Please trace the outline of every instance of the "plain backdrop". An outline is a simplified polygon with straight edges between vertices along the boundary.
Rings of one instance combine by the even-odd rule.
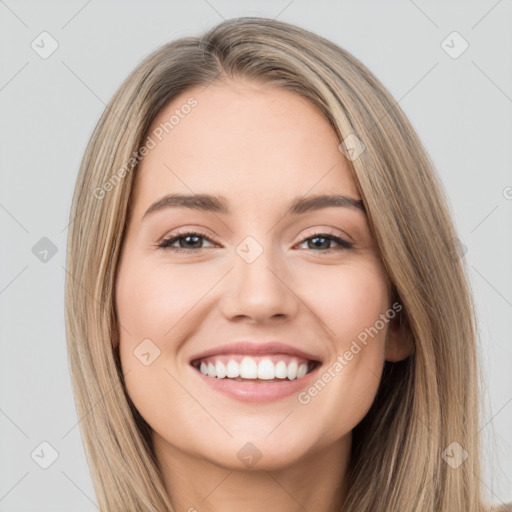
[[[225,19],[240,16],[264,16],[296,24],[326,37],[350,51],[373,71],[400,103],[429,152],[445,185],[468,267],[479,315],[481,344],[480,357],[486,380],[481,384],[484,402],[481,422],[485,470],[482,481],[490,502],[512,501],[512,164],[512,4],[510,0],[452,1],[403,0],[399,1],[228,1],[224,0],[154,1],[71,0],[47,2],[0,0],[0,263],[0,511],[75,512],[97,510],[96,500],[84,453],[68,370],[64,321],[64,288],[67,227],[73,189],[84,148],[105,106],[126,76],[143,58],[160,45],[178,37],[196,35]]]

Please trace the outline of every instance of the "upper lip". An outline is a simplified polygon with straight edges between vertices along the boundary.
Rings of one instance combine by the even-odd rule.
[[[238,342],[230,343],[216,346],[195,355],[190,360],[190,362],[216,355],[229,354],[259,355],[286,354],[299,357],[317,362],[321,361],[319,356],[300,350],[293,346],[285,343],[275,341],[265,342],[240,341]]]

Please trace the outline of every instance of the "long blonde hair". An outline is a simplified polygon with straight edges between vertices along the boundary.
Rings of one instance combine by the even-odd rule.
[[[440,183],[423,146],[399,105],[367,68],[346,51],[326,39],[291,24],[263,18],[248,17],[225,20],[200,37],[186,37],[164,45],[141,62],[118,89],[95,128],[82,161],[72,203],[68,241],[66,289],[66,329],[71,373],[80,426],[100,508],[104,512],[172,510],[152,448],[149,428],[127,396],[116,344],[120,331],[114,307],[114,292],[117,266],[130,207],[131,191],[142,147],[150,125],[158,112],[179,94],[195,86],[207,86],[215,81],[240,78],[265,82],[300,94],[322,110],[342,142],[350,136],[364,144],[364,150],[356,159],[349,159],[381,257],[402,307],[401,320],[414,345],[414,354],[402,362],[386,363],[380,387],[370,411],[353,432],[353,444],[348,476],[349,488],[343,512],[394,512],[398,511],[481,512],[488,509],[483,504],[480,485],[479,410],[478,384],[481,371],[477,365],[475,316],[463,263],[457,252],[457,241]],[[459,454],[467,452],[468,458],[456,468],[447,463],[445,450],[450,446]]]

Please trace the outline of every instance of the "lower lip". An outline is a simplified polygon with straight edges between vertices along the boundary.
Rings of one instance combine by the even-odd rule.
[[[204,375],[194,368],[195,373],[210,387],[216,391],[235,399],[248,402],[267,402],[279,400],[294,394],[298,393],[306,387],[310,385],[320,367],[316,367],[312,372],[299,379],[289,380],[284,380],[281,382],[247,382],[226,378],[221,379]]]

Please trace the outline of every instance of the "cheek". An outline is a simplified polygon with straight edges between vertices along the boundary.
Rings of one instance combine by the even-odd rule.
[[[351,341],[367,329],[372,327],[389,306],[389,294],[387,277],[378,263],[370,261],[356,265],[340,267],[335,270],[329,268],[318,271],[315,276],[315,285],[308,294],[308,304],[321,320],[328,336],[338,351],[344,351]]]
[[[363,265],[340,268],[328,275],[319,274],[315,280],[317,293],[309,296],[310,304],[315,312],[322,321],[322,326],[328,331],[331,355],[313,384],[298,396],[298,402],[328,426],[325,442],[331,441],[342,433],[352,430],[367,413],[377,393],[385,357],[385,341],[388,323],[382,320],[389,306],[388,282],[383,270],[377,262]]]
[[[154,430],[168,429],[185,440],[190,434],[183,426],[182,414],[169,414],[177,405],[190,410],[188,414],[191,420],[197,416],[197,421],[204,421],[204,414],[193,400],[181,383],[186,382],[188,366],[181,361],[179,347],[197,325],[196,319],[201,310],[201,298],[218,280],[218,276],[212,273],[211,267],[203,273],[193,270],[194,265],[179,265],[175,269],[152,262],[145,265],[141,256],[137,259],[127,259],[120,265],[116,285],[116,309],[121,328],[119,354],[128,394],[138,411]]]
[[[140,341],[145,338],[170,341],[174,339],[180,339],[180,333],[186,326],[188,317],[196,315],[201,309],[201,299],[209,289],[213,287],[219,277],[209,269],[204,272],[198,271],[196,265],[178,265],[174,270],[162,264],[132,264],[128,261],[126,265],[120,267],[116,292],[116,307],[119,320],[131,336],[125,332],[125,340]],[[160,350],[166,351],[168,347],[160,342]]]
[[[180,425],[176,415],[170,413],[178,402],[188,403],[183,390],[173,378],[174,371],[169,362],[175,359],[175,332],[180,324],[172,328],[186,312],[182,294],[176,291],[177,286],[183,287],[174,280],[170,282],[164,279],[161,272],[157,275],[155,269],[141,265],[132,265],[125,262],[119,269],[116,287],[116,309],[118,318],[121,325],[119,351],[121,365],[127,392],[136,409],[153,430],[159,430],[164,425],[172,431],[180,432]]]

